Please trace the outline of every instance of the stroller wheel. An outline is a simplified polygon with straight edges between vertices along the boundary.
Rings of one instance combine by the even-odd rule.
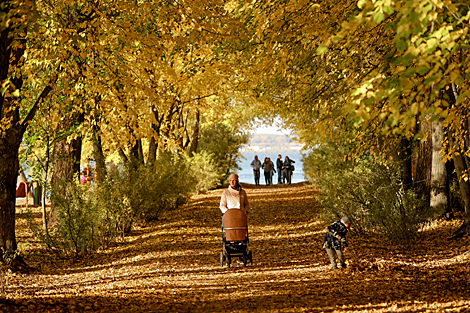
[[[223,263],[225,259],[224,254],[222,251],[220,254],[220,266],[223,267]]]
[[[248,258],[246,254],[243,256],[243,264],[246,268],[247,264],[247,260]]]
[[[250,265],[253,265],[252,257],[252,253],[250,250],[247,256],[247,257],[250,261]]]
[[[227,267],[230,268],[231,266],[231,258],[228,254],[227,259]]]

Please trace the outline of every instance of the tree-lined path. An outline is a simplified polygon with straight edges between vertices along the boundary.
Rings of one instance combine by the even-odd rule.
[[[406,247],[392,246],[378,238],[350,236],[351,251],[346,255],[350,264],[347,270],[330,271],[326,254],[320,247],[326,225],[320,221],[315,189],[308,185],[294,184],[290,186],[246,187],[252,209],[249,216],[250,248],[253,252],[253,266],[236,265],[232,268],[220,268],[219,257],[221,246],[220,213],[217,207],[222,190],[218,189],[195,197],[179,209],[162,213],[160,220],[144,227],[136,227],[127,237],[110,249],[76,261],[60,260],[42,251],[25,230],[25,220],[21,213],[18,217],[20,242],[26,242],[25,253],[28,264],[37,268],[38,272],[11,275],[5,287],[5,297],[0,298],[0,312],[290,312],[365,312],[369,311],[400,312],[465,312],[470,306],[469,292],[470,288],[470,237],[459,241],[449,241],[450,233],[458,227],[459,223],[443,222],[431,225],[421,233],[416,243]]]

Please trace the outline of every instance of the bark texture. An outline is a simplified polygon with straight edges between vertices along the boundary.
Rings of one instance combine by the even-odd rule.
[[[68,191],[67,193],[66,183],[72,181],[75,174],[79,174],[80,170],[80,164],[82,140],[80,136],[76,138],[69,140],[69,131],[73,126],[82,122],[83,122],[84,115],[77,113],[68,118],[65,118],[59,127],[60,131],[64,132],[64,136],[54,145],[53,159],[53,167],[52,172],[51,185],[54,186],[54,192],[63,197],[67,197]],[[57,203],[52,196],[51,203],[51,223],[55,223],[56,219],[56,207]]]
[[[22,87],[23,80],[18,69],[21,67],[21,57],[23,56],[25,48],[25,43],[20,40],[20,44],[13,50],[11,46],[13,42],[13,29],[7,28],[0,32],[0,85],[10,79],[11,84],[9,89],[6,94],[0,93],[0,136],[0,248],[9,253],[17,250],[17,245],[15,231],[15,220],[16,186],[19,167],[18,152],[27,123],[21,124],[19,116],[19,106],[22,99],[12,96],[11,92]],[[11,78],[11,71],[15,71],[16,75]],[[7,10],[8,6],[2,9]]]
[[[198,147],[199,135],[200,114],[201,113],[197,109],[195,119],[193,123],[192,131],[191,142],[189,150],[189,156],[192,157],[196,152]]]
[[[442,158],[440,154],[442,148],[442,144],[444,136],[444,134],[441,123],[438,119],[432,123],[432,157],[431,178],[431,182],[430,205],[432,208],[448,212],[450,208],[447,208],[448,201],[447,188],[448,183],[447,178],[447,173],[445,163],[442,163]]]
[[[420,123],[420,129],[426,137],[422,140],[421,140],[414,155],[413,162],[413,167],[414,187],[418,192],[426,197],[426,202],[428,205],[430,200],[431,182],[432,152],[432,139],[431,124],[425,120]]]
[[[18,154],[20,144],[22,136],[11,130],[6,137],[0,137],[0,221],[0,247],[7,251],[14,251],[17,249],[17,245],[15,233],[15,213],[16,191],[16,185],[19,167]]]
[[[413,178],[412,173],[412,157],[411,159],[412,151],[411,144],[409,140],[403,137],[401,140],[401,147],[399,156],[401,164],[402,164],[402,174],[403,184],[405,189],[408,189],[412,187]]]
[[[93,155],[95,160],[97,177],[95,177],[95,180],[98,184],[102,182],[105,178],[107,173],[106,169],[105,158],[102,146],[101,137],[100,135],[98,126],[95,125],[93,128]]]

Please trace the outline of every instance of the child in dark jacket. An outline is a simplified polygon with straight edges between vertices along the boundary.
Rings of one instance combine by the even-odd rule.
[[[350,219],[346,216],[339,220],[334,222],[326,229],[328,229],[324,239],[323,246],[326,250],[330,260],[331,265],[333,269],[338,269],[336,261],[336,256],[338,257],[340,265],[343,269],[346,267],[343,250],[347,250],[347,243],[346,238],[347,232],[351,224]]]

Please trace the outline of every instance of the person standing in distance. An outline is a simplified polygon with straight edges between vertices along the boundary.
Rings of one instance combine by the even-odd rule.
[[[295,161],[291,160],[287,155],[283,164],[283,168],[285,171],[285,175],[288,184],[291,184],[292,172],[292,163],[295,163]]]
[[[272,185],[273,183],[273,177],[275,172],[276,174],[276,170],[275,169],[274,164],[268,156],[267,160],[270,164],[270,169],[271,167],[269,178],[269,184]]]
[[[258,186],[261,184],[259,183],[260,177],[260,169],[262,165],[260,160],[259,160],[257,155],[255,155],[254,159],[251,163],[250,165],[253,169],[254,177],[255,181],[255,185]]]
[[[266,186],[269,186],[271,183],[272,185],[272,178],[271,176],[273,171],[275,171],[273,162],[271,161],[269,157],[266,157],[263,164],[262,163],[262,167],[264,170],[264,174],[265,178]]]
[[[283,163],[281,154],[279,154],[277,160],[276,159],[276,164],[278,176],[278,184],[282,184],[282,169]]]

